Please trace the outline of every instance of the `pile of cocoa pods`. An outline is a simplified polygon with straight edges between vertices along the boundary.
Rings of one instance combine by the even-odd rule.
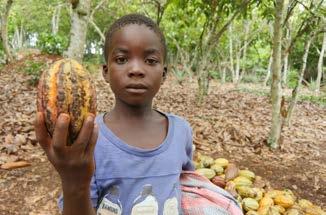
[[[322,210],[322,208],[305,199],[301,199],[295,196],[293,192],[289,189],[279,190],[273,189],[269,186],[267,186],[265,181],[259,176],[256,176],[254,172],[246,169],[239,169],[234,163],[230,163],[226,158],[220,158],[214,159],[209,156],[197,153],[194,163],[196,168],[196,172],[204,176],[216,185],[226,190],[234,196],[242,207],[244,214],[249,215],[322,215],[326,215],[326,212]]]

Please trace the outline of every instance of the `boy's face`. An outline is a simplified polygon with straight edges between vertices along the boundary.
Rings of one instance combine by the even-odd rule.
[[[108,54],[107,65],[103,67],[103,75],[106,81],[109,82],[117,100],[130,105],[137,105],[135,106],[150,104],[153,98],[158,91],[163,80],[164,69],[163,48],[159,38],[156,33],[144,25],[133,24],[129,24],[118,30],[113,34]]]

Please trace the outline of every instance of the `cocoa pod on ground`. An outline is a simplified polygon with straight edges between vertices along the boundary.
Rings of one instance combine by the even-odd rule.
[[[235,178],[239,175],[239,171],[238,167],[234,164],[230,163],[227,167],[225,171],[225,180],[228,181],[229,181]]]
[[[37,110],[44,113],[46,128],[52,137],[57,119],[60,113],[65,113],[69,114],[70,118],[69,132],[68,137],[67,144],[71,145],[77,137],[84,120],[88,113],[96,114],[96,101],[95,88],[91,83],[89,75],[83,67],[77,61],[70,59],[63,59],[53,63],[48,70],[44,71],[39,81],[37,99]]]
[[[212,183],[213,183],[218,186],[222,188],[225,188],[226,184],[225,180],[221,177],[219,176],[215,176],[215,177],[211,179]]]

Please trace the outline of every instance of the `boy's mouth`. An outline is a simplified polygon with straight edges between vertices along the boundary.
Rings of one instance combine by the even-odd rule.
[[[145,93],[143,92],[147,91],[148,87],[142,84],[130,84],[126,86],[126,90],[129,92],[134,93]]]

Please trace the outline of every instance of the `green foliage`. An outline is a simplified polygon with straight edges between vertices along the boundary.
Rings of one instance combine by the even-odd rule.
[[[34,86],[38,83],[39,79],[40,76],[45,66],[45,63],[41,62],[33,61],[29,60],[25,62],[25,66],[22,71],[24,73],[28,75],[29,75],[28,83],[33,86]]]
[[[62,55],[65,50],[66,50],[68,46],[68,42],[67,38],[63,37],[59,35],[55,35],[46,33],[41,33],[38,39],[38,41],[37,46],[40,47],[41,51],[44,53],[51,54]]]
[[[2,50],[0,46],[0,67],[2,63],[3,65],[5,62],[5,54],[3,50]]]
[[[173,73],[177,80],[178,84],[182,84],[186,77],[186,72],[182,70],[177,69],[173,68],[175,69],[172,69],[172,73]]]
[[[255,74],[250,73],[245,75],[244,75],[242,79],[241,80],[242,83],[259,83],[261,81],[259,76]]]
[[[317,88],[317,82],[311,79],[310,82],[307,82],[308,86],[308,89],[311,91],[315,91]]]
[[[326,93],[319,95],[300,95],[298,99],[299,102],[306,101],[319,105],[323,107],[326,107]],[[238,91],[253,94],[259,96],[269,96],[270,94],[269,89],[264,88],[260,89],[255,89],[242,86],[244,87],[238,87]],[[292,99],[291,96],[286,96],[286,101],[288,102]]]
[[[209,70],[209,76],[213,78],[214,79],[220,79],[221,77],[221,75],[219,71],[215,70],[211,70],[210,72]]]
[[[288,77],[287,86],[292,89],[296,87],[298,80],[299,76],[298,78],[298,74],[297,70],[293,69],[289,71],[288,72]]]
[[[259,96],[269,96],[270,93],[269,90],[263,89],[254,89],[245,87],[241,87],[237,89],[239,90],[237,91],[253,94]]]
[[[308,101],[312,103],[314,103],[323,107],[326,107],[326,94],[322,94],[318,96],[314,95],[303,95],[299,96],[299,101]]]

